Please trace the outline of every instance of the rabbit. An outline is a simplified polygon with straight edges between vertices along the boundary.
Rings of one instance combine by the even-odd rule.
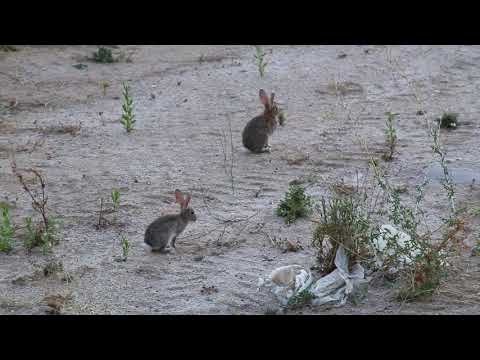
[[[280,114],[280,110],[274,100],[275,93],[272,93],[270,99],[264,90],[262,88],[259,93],[261,103],[264,105],[265,109],[263,114],[256,117],[249,121],[245,127],[242,134],[242,139],[244,147],[254,153],[258,153],[271,152],[271,147],[269,144],[269,138],[273,133],[277,126],[277,118]]]
[[[147,227],[144,238],[144,242],[151,247],[151,250],[155,252],[168,252],[170,251],[165,249],[169,244],[171,248],[175,249],[175,243],[177,236],[183,232],[189,222],[195,222],[197,219],[194,210],[188,206],[191,199],[190,193],[185,196],[179,189],[175,190],[176,203],[180,204],[180,214],[171,214],[160,217],[154,221]]]

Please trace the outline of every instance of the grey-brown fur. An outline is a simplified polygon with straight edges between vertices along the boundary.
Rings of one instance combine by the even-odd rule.
[[[187,195],[186,199],[184,198],[182,193],[178,190],[176,190],[176,202],[180,203],[181,209],[180,213],[175,215],[171,214],[160,217],[151,223],[146,230],[144,239],[145,243],[151,247],[153,252],[154,251],[164,252],[168,245],[175,249],[175,243],[177,236],[181,234],[185,229],[189,222],[193,222],[196,221],[196,216],[194,210],[188,206],[190,199],[190,195]]]
[[[279,113],[278,106],[273,102],[274,96],[272,92],[270,100],[263,89],[260,89],[260,99],[265,108],[264,113],[250,120],[245,127],[242,133],[242,141],[245,148],[255,153],[270,152],[269,138],[273,133],[277,126],[277,121],[276,119]]]

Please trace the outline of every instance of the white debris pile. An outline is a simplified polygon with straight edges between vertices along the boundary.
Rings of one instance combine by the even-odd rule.
[[[381,268],[386,258],[394,256],[397,258],[399,264],[404,265],[411,264],[420,251],[409,235],[396,229],[390,225],[382,225],[380,229],[380,233],[378,237],[373,240],[373,245],[375,252],[375,264],[377,268]],[[395,271],[398,269],[391,269],[391,271]]]
[[[354,265],[350,273],[348,269],[348,258],[343,247],[339,247],[337,251],[335,261],[336,269],[329,274],[321,278],[314,283],[312,274],[299,265],[284,266],[276,269],[265,279],[259,279],[259,289],[264,288],[268,288],[277,298],[283,306],[287,305],[290,299],[303,291],[308,291],[313,298],[312,305],[321,305],[328,304],[342,306],[350,299],[355,302],[358,302],[365,297],[368,287],[368,282],[365,278],[363,267],[359,264]]]
[[[366,297],[368,289],[368,280],[365,276],[365,270],[358,262],[349,269],[349,259],[343,246],[339,246],[335,258],[335,270],[314,282],[311,272],[298,265],[283,266],[274,270],[265,279],[261,278],[258,283],[259,289],[266,288],[271,291],[282,305],[286,306],[293,297],[307,291],[312,298],[311,303],[315,305],[327,305],[342,306],[349,300],[356,304]],[[410,236],[396,229],[390,225],[381,225],[379,236],[373,240],[372,246],[374,251],[376,268],[380,269],[387,257],[396,257],[399,266],[411,264],[420,251],[417,245],[411,240]],[[396,272],[398,268],[388,269]]]

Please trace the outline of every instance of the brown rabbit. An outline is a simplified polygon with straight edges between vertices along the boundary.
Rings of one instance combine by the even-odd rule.
[[[269,144],[269,138],[273,133],[277,125],[277,118],[280,112],[278,107],[274,100],[275,93],[272,93],[270,99],[264,90],[262,88],[259,93],[261,103],[264,105],[265,109],[263,114],[256,117],[249,121],[245,127],[242,134],[242,139],[244,147],[254,153],[270,152],[271,148]]]
[[[188,223],[196,221],[196,216],[194,210],[188,206],[191,198],[190,193],[185,196],[179,189],[175,190],[176,203],[180,203],[180,213],[173,215],[173,214],[160,217],[149,225],[146,230],[144,239],[145,243],[151,247],[152,251],[167,252],[166,248],[169,244],[173,248],[175,248],[175,241],[178,235],[182,234]]]

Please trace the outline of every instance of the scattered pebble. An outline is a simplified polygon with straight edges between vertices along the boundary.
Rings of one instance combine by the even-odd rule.
[[[88,68],[88,65],[79,63],[80,64],[77,64],[71,65],[75,68],[79,70],[83,70]]]
[[[203,285],[201,290],[201,294],[206,294],[208,295],[214,293],[218,293],[218,289],[213,285],[211,286],[207,286]]]

